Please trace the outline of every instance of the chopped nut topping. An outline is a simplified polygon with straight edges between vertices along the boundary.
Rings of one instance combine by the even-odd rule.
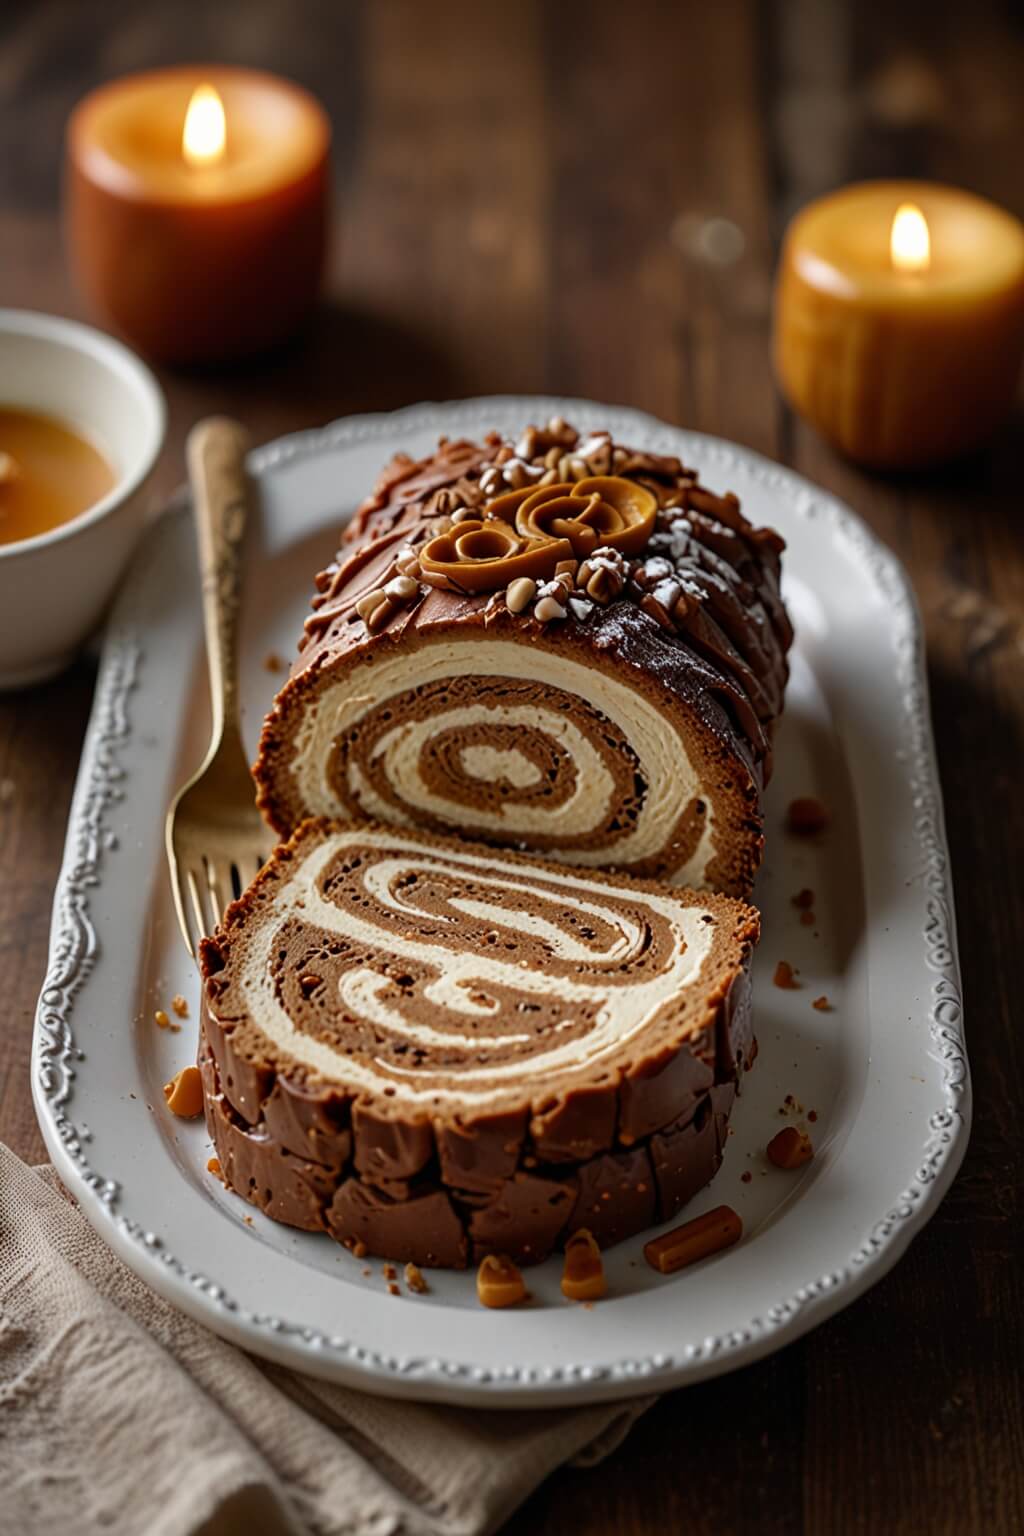
[[[409,600],[419,595],[419,585],[411,576],[399,574],[387,582],[383,589],[386,596],[391,599],[404,602]]]
[[[195,1118],[203,1113],[203,1098],[202,1085],[199,1069],[194,1066],[186,1066],[168,1083],[164,1085],[164,1092],[168,1107],[174,1114],[182,1118]]]
[[[356,603],[356,611],[365,622],[371,613],[386,600],[386,595],[381,587],[363,595]]]
[[[515,614],[522,613],[533,599],[537,590],[537,584],[531,577],[521,577],[510,583],[506,590],[506,603],[509,610]]]
[[[790,832],[803,836],[813,836],[823,831],[830,823],[830,812],[819,799],[812,797],[799,797],[790,802],[787,814],[787,827]]]
[[[664,1275],[675,1272],[736,1243],[742,1235],[742,1220],[732,1208],[722,1205],[647,1243],[644,1248],[644,1256],[650,1266]]]
[[[567,615],[567,609],[552,595],[544,595],[536,604],[534,610],[534,617],[542,623],[565,619]]]
[[[371,634],[379,631],[395,612],[393,603],[381,587],[364,595],[356,604],[357,612]]]
[[[813,1156],[813,1146],[806,1132],[794,1126],[788,1126],[776,1134],[768,1144],[766,1152],[769,1161],[778,1168],[786,1170],[793,1170],[808,1162]]]
[[[172,1009],[177,1016],[181,1018],[187,1018],[189,1015],[189,1007],[186,999],[180,994],[176,994],[172,999],[171,1005]]]
[[[482,1261],[477,1272],[477,1291],[480,1302],[488,1308],[502,1308],[520,1303],[527,1295],[524,1279],[518,1267],[508,1258],[502,1255],[488,1255]]]
[[[780,960],[777,965],[773,977],[773,984],[780,989],[791,990],[799,989],[800,984],[796,979],[796,973],[793,968],[788,962]]]
[[[419,557],[412,545],[404,545],[396,557],[395,564],[400,574],[417,578],[420,573]]]
[[[591,1233],[586,1229],[581,1228],[570,1236],[566,1244],[561,1289],[567,1299],[579,1301],[593,1301],[606,1295],[607,1285],[600,1250]]]
[[[405,1266],[404,1272],[406,1283],[410,1291],[419,1294],[429,1294],[430,1287],[418,1266],[410,1261]]]

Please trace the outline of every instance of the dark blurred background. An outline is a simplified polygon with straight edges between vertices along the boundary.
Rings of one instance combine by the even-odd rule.
[[[1019,959],[1024,920],[1024,550],[1020,412],[991,446],[967,462],[918,476],[871,476],[842,461],[781,404],[769,361],[771,274],[785,220],[805,200],[854,178],[921,175],[968,187],[1024,216],[1024,16],[997,0],[867,3],[839,0],[591,0],[155,0],[1,0],[0,30],[0,303],[85,315],[63,268],[57,212],[63,123],[76,100],[98,81],[147,66],[198,59],[259,65],[293,76],[321,96],[335,124],[335,236],[325,303],[301,339],[261,363],[218,372],[162,374],[172,423],[158,484],[165,491],[182,479],[181,443],[188,424],[213,408],[231,411],[263,438],[353,412],[454,395],[551,390],[638,406],[674,422],[736,439],[794,466],[848,500],[905,560],[922,604],[958,900],[977,1117],[967,1164],[940,1212],[894,1273],[852,1309],[766,1363],[663,1401],[600,1473],[561,1473],[513,1521],[514,1533],[695,1531],[806,1532],[1019,1532],[1024,1526],[1019,1180],[1021,1077]],[[43,1156],[26,1090],[30,1021],[45,960],[48,909],[95,671],[88,658],[50,686],[0,702],[0,908],[0,964],[10,1005],[0,1098],[0,1134],[28,1159]]]

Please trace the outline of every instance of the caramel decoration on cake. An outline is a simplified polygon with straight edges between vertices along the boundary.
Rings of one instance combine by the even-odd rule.
[[[641,485],[620,477],[587,477],[577,482],[557,483],[531,493],[518,506],[515,516],[516,527],[524,536],[568,539],[579,558],[592,554],[598,547],[614,548],[630,554],[638,554],[646,545],[654,529],[658,503],[656,497]]]
[[[583,872],[483,846],[375,824],[308,823],[276,853],[200,952],[203,983],[199,1056],[208,1125],[225,1182],[273,1218],[393,1261],[456,1268],[498,1253],[519,1264],[537,1263],[583,1228],[602,1250],[674,1214],[716,1173],[740,1075],[753,1059],[748,962],[759,931],[756,911],[730,898]]]
[[[398,454],[345,532],[337,561],[320,573],[297,660],[265,723],[255,772],[261,808],[275,830],[287,835],[306,815],[377,819],[534,851],[562,862],[747,895],[763,849],[761,793],[770,773],[772,728],[782,708],[792,630],[779,592],[781,539],[770,529],[752,527],[733,494],[712,494],[677,457],[633,449],[598,431],[583,440],[569,423],[555,419],[512,440],[493,433],[480,442],[445,440],[424,460]]]
[[[524,538],[513,527],[493,519],[482,521],[472,518],[428,541],[419,557],[421,578],[429,584],[471,593],[490,593],[504,588],[518,578],[546,579],[553,575],[557,563],[573,556],[573,547],[567,539],[546,537]]]
[[[466,518],[427,542],[418,558],[421,576],[426,583],[472,593],[500,591],[519,578],[552,579],[563,561],[589,556],[600,546],[637,554],[646,544],[655,526],[657,498],[642,486],[620,477],[590,477],[578,482],[555,483],[540,489],[526,488],[504,494],[483,504],[483,518]]]

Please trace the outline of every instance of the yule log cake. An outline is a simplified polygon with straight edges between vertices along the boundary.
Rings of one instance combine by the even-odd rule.
[[[758,934],[758,914],[736,899],[584,872],[471,843],[375,824],[309,822],[283,846],[201,949],[204,984],[200,1053],[208,1122],[225,1182],[270,1216],[388,1259],[455,1268],[497,1251],[525,1263],[540,1261],[572,1232],[585,1226],[603,1248],[673,1215],[710,1179],[718,1167],[739,1072],[752,1060],[748,960]]]
[[[782,707],[791,630],[779,593],[781,538],[746,521],[734,495],[712,495],[677,458],[632,450],[599,431],[585,439],[556,419],[513,443],[493,434],[482,443],[444,441],[427,460],[397,456],[347,530],[339,557],[320,575],[297,661],[267,720],[255,769],[261,806],[274,828],[286,835],[307,815],[376,818],[535,851],[560,861],[747,895],[762,851],[760,793],[769,773],[772,724]]]

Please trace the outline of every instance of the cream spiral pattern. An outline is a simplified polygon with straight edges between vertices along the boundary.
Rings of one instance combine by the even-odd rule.
[[[356,827],[332,834],[310,852],[275,891],[250,932],[238,979],[248,1016],[276,1050],[332,1080],[398,1103],[479,1108],[583,1075],[590,1080],[624,1051],[647,1047],[665,1007],[698,982],[715,937],[715,918],[706,908],[653,892],[592,881],[569,872],[529,871],[510,861],[460,849],[443,850],[386,830]],[[298,1026],[281,1000],[272,962],[281,932],[290,923],[339,936],[358,946],[359,960],[339,974],[337,997],[343,1012],[421,1058],[421,1066],[402,1066],[402,1058],[353,1049]],[[426,978],[413,1006],[396,1006],[388,965],[396,960]],[[356,868],[359,900],[332,901],[322,887],[346,856]],[[562,1024],[541,1035],[502,1020],[552,1004],[565,1015]],[[448,894],[429,910],[402,895],[421,881]],[[432,1055],[457,1049],[467,1056],[457,1068],[440,1069]],[[477,941],[480,923],[494,938],[493,947]],[[583,1034],[574,1025],[582,1014],[591,1021]]]
[[[704,815],[693,848],[671,874],[673,884],[701,886],[717,849],[714,811],[680,729],[640,691],[607,672],[551,652],[494,636],[466,642],[436,641],[409,654],[381,655],[348,669],[339,681],[326,683],[297,726],[289,767],[301,803],[313,814],[338,818],[361,814],[399,825],[429,824],[457,828],[476,836],[537,848],[553,859],[583,867],[631,867],[658,857],[671,842],[685,807],[702,798]],[[422,718],[403,716],[401,702],[409,693],[449,681],[462,690],[505,679],[537,685],[539,699],[528,707],[496,694],[476,702],[444,701]],[[591,721],[606,722],[633,755],[639,792],[626,825],[619,813],[622,794],[601,731],[582,728],[559,703],[566,700],[584,705]],[[458,765],[471,791],[460,798],[445,784],[431,783],[423,770],[424,752],[445,735],[456,743]],[[554,801],[530,793],[543,776],[524,744],[528,736],[540,741],[558,762],[569,765],[567,786]],[[344,784],[338,784],[335,746],[392,706],[394,718],[374,740],[368,764],[349,751],[343,762]],[[491,790],[499,777],[513,790],[506,803],[491,805],[471,789]],[[501,734],[497,744],[479,739],[486,732]]]

